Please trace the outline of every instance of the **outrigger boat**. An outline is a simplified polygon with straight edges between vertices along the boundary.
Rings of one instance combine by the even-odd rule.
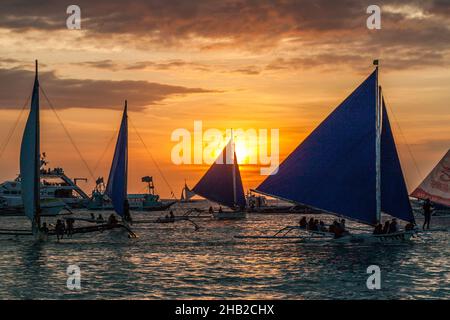
[[[450,216],[450,149],[444,156],[416,189],[411,193],[411,197],[421,200],[425,200],[429,199],[433,205],[433,215],[438,216]]]
[[[44,227],[41,223],[42,211],[42,205],[40,188],[41,188],[40,176],[41,172],[40,143],[40,116],[39,93],[40,88],[38,77],[38,63],[36,60],[36,70],[31,102],[30,111],[23,135],[20,154],[21,195],[25,214],[32,222],[31,232],[27,230],[16,230],[0,229],[0,235],[13,235],[17,236],[28,235],[34,236],[36,240],[46,240],[48,236],[55,235],[55,231]],[[109,229],[122,228],[129,230],[127,227],[120,224],[113,225],[109,224],[75,228],[71,231],[72,234],[98,232],[102,232]],[[66,204],[60,206],[60,211],[65,205]]]
[[[131,222],[130,209],[127,197],[128,158],[128,126],[127,103],[125,99],[124,109],[119,132],[115,148],[114,156],[112,161],[108,181],[106,187],[105,193],[111,200],[114,210],[122,219],[123,224],[127,225]]]
[[[229,207],[232,211],[224,210],[226,211],[219,210],[212,213],[214,218],[218,220],[227,220],[242,219],[246,217],[245,206],[246,202],[240,173],[233,142],[232,136],[229,142],[222,151],[216,160],[209,169],[192,190],[196,194],[224,206]]]
[[[379,225],[382,212],[404,221],[415,222],[391,127],[381,89],[378,83],[378,61],[374,61],[376,68],[370,76],[317,127],[280,165],[277,174],[268,176],[256,189],[261,194],[305,205],[329,214],[347,218],[356,222],[372,226]],[[328,240],[346,243],[381,243],[402,242],[410,239],[415,235],[415,230],[378,235],[373,235],[371,231],[366,229],[366,232],[351,234],[335,239],[334,234],[313,232],[315,236],[324,237]],[[312,233],[299,227],[287,227],[286,231],[299,230]],[[269,237],[278,239],[283,238],[280,234]],[[255,238],[255,236],[241,236],[237,238]],[[297,237],[303,240],[304,236]]]

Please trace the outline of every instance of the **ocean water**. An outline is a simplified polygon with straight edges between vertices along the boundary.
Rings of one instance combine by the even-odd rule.
[[[123,232],[116,230],[99,234],[77,235],[72,239],[65,239],[58,243],[54,240],[43,243],[34,243],[31,239],[2,236],[0,242],[0,299],[234,299],[450,299],[450,264],[449,231],[443,231],[423,234],[412,243],[396,245],[339,245],[327,243],[296,243],[287,241],[253,240],[235,239],[233,235],[272,234],[283,226],[297,224],[299,214],[273,215],[249,215],[246,220],[228,221],[196,220],[201,229],[196,231],[191,223],[184,221],[171,224],[135,224],[132,229],[140,236],[136,239],[129,239]],[[70,291],[67,287],[67,269],[68,265],[78,265],[81,271],[81,290]],[[369,290],[366,285],[367,269],[371,265],[378,265],[381,270],[381,290]],[[0,217],[2,228],[29,228],[29,221],[18,217]],[[160,213],[133,212],[134,220],[156,218]],[[433,220],[434,227],[450,228],[450,218]],[[89,212],[77,211],[76,216],[87,216]],[[333,220],[328,216],[320,216],[327,221]]]

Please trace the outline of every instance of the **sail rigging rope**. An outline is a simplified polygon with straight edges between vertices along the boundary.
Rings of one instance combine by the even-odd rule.
[[[102,153],[100,157],[96,163],[93,169],[94,172],[97,171],[98,168],[101,162],[109,149],[115,138],[117,134],[117,130],[114,130],[114,131],[111,137]]]
[[[152,161],[157,169],[163,180],[169,189],[170,192],[172,197],[175,199],[176,199],[176,197],[168,181],[165,177],[162,171],[154,158],[152,154],[145,143],[143,139],[137,130],[137,128],[135,127],[133,122],[129,116],[128,118],[136,134],[143,145],[147,153],[149,154]]]
[[[8,133],[6,137],[5,141],[0,149],[0,160],[3,155],[12,137],[12,136],[16,129],[24,112],[29,101],[31,97],[31,92],[30,94],[23,105],[17,118],[14,124]]]
[[[61,119],[56,111],[56,110],[47,96],[42,85],[40,85],[40,89],[42,93],[47,101],[50,107],[63,128],[71,143],[83,163],[88,171],[94,182],[96,179],[86,160],[85,160],[75,142]]]
[[[412,160],[420,180],[422,181],[424,177],[421,171],[413,154],[409,143],[408,142],[397,119],[396,115],[394,112],[393,108],[390,107],[384,94],[383,93],[383,97],[385,101],[385,105],[386,105],[389,111],[393,116],[394,117],[394,121],[405,144],[407,148],[407,150]],[[406,176],[405,179],[406,181]]]

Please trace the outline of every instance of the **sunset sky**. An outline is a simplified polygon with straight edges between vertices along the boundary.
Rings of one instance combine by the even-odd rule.
[[[445,0],[425,1],[376,1],[382,10],[382,30],[367,30],[367,7],[376,2],[355,0],[333,1],[255,0],[143,1],[13,1],[3,0],[0,5],[0,180],[13,179],[18,172],[20,142],[29,106],[22,115],[8,145],[6,141],[32,88],[35,58],[40,61],[40,82],[94,175],[107,178],[124,100],[128,100],[130,120],[129,141],[129,192],[144,192],[140,177],[154,175],[157,191],[164,197],[169,197],[171,187],[178,197],[185,180],[192,187],[208,167],[204,165],[175,165],[171,162],[172,132],[179,127],[193,131],[194,120],[202,120],[204,128],[280,129],[280,156],[282,160],[343,100],[373,71],[372,59],[380,59],[380,77],[409,190],[412,191],[450,147],[450,2]],[[80,185],[90,194],[94,181],[43,96],[41,96],[42,142],[41,150],[45,151],[51,166],[62,166],[70,177],[86,177],[90,182]],[[245,189],[256,187],[263,179],[257,166],[242,165],[241,170]],[[68,30],[66,9],[72,3],[81,7],[81,30]],[[134,124],[167,180],[167,185],[133,129]]]

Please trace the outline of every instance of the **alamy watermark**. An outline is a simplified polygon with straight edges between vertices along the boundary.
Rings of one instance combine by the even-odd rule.
[[[72,30],[76,29],[77,30],[81,29],[81,8],[77,5],[71,5],[67,7],[66,12],[69,16],[66,21],[66,25],[68,29]]]
[[[66,284],[68,289],[71,290],[81,290],[81,271],[78,265],[69,265],[67,268],[66,273],[68,277],[67,280]]]
[[[228,129],[224,132],[218,129],[212,128],[203,131],[203,121],[194,121],[193,130],[192,134],[188,129],[182,128],[175,129],[171,135],[171,141],[178,143],[172,148],[171,155],[171,160],[175,165],[188,164],[204,164],[221,163],[232,164],[234,160],[234,150],[236,155],[239,164],[243,164],[260,165],[260,175],[272,175],[278,173],[279,157],[279,129],[249,129],[245,130],[241,129]],[[218,157],[225,147],[226,147],[225,157]],[[228,144],[232,137],[234,144]]]
[[[369,30],[379,29],[377,30],[381,29],[381,8],[377,5],[369,5],[371,6],[367,7],[366,13],[371,15],[367,18],[366,25]]]
[[[369,290],[373,290],[377,289],[377,290],[381,289],[381,270],[379,266],[375,265],[371,265],[366,269],[367,274],[371,275],[367,278],[366,285]]]

